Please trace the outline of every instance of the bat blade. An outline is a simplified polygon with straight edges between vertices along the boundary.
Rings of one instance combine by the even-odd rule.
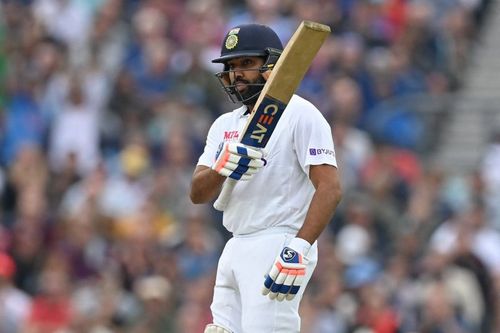
[[[240,142],[246,145],[260,148],[264,148],[269,140],[277,124],[287,105],[280,101],[269,96],[266,96],[255,110],[254,114],[247,124]]]
[[[304,20],[299,26],[281,54],[269,77],[243,130],[240,142],[249,146],[261,148],[265,147],[286,107],[302,80],[315,56],[331,31],[329,27],[319,23]],[[229,202],[232,191],[237,181],[228,178],[224,183],[221,193],[214,204],[214,208],[220,211],[224,210]]]

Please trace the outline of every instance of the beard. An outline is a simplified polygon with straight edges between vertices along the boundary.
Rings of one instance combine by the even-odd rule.
[[[256,102],[263,88],[266,81],[261,75],[256,80],[252,82],[244,80],[237,80],[234,84],[240,83],[239,82],[243,83],[248,86],[241,92],[234,88],[234,94],[238,100],[245,105],[254,105]]]

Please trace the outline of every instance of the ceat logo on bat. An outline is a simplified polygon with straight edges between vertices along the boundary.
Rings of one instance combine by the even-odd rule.
[[[258,107],[254,112],[250,121],[247,125],[247,128],[243,134],[241,141],[244,144],[256,147],[265,147],[269,139],[275,128],[278,121],[287,105],[267,95],[265,95]]]
[[[262,112],[256,123],[256,127],[253,131],[251,137],[252,139],[256,139],[260,143],[263,139],[268,129],[273,123],[274,117],[279,109],[278,105],[274,104],[269,104],[264,107]]]

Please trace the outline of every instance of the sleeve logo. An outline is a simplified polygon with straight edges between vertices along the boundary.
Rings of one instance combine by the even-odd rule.
[[[326,155],[335,156],[335,152],[333,150],[321,148],[311,148],[309,149],[309,153],[311,156]]]

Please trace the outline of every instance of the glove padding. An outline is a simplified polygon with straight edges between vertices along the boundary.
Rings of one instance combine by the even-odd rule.
[[[245,181],[250,179],[265,165],[264,152],[256,148],[251,148],[239,143],[233,142],[221,144],[216,160],[212,167],[213,171],[214,170],[223,176],[232,178],[232,179]]]
[[[300,238],[294,238],[281,252],[277,257],[269,273],[266,277],[262,294],[265,295],[269,295],[270,299],[276,299],[279,301],[288,300],[292,300],[298,292],[305,276],[306,267],[308,260],[306,256],[311,246],[308,242]]]

